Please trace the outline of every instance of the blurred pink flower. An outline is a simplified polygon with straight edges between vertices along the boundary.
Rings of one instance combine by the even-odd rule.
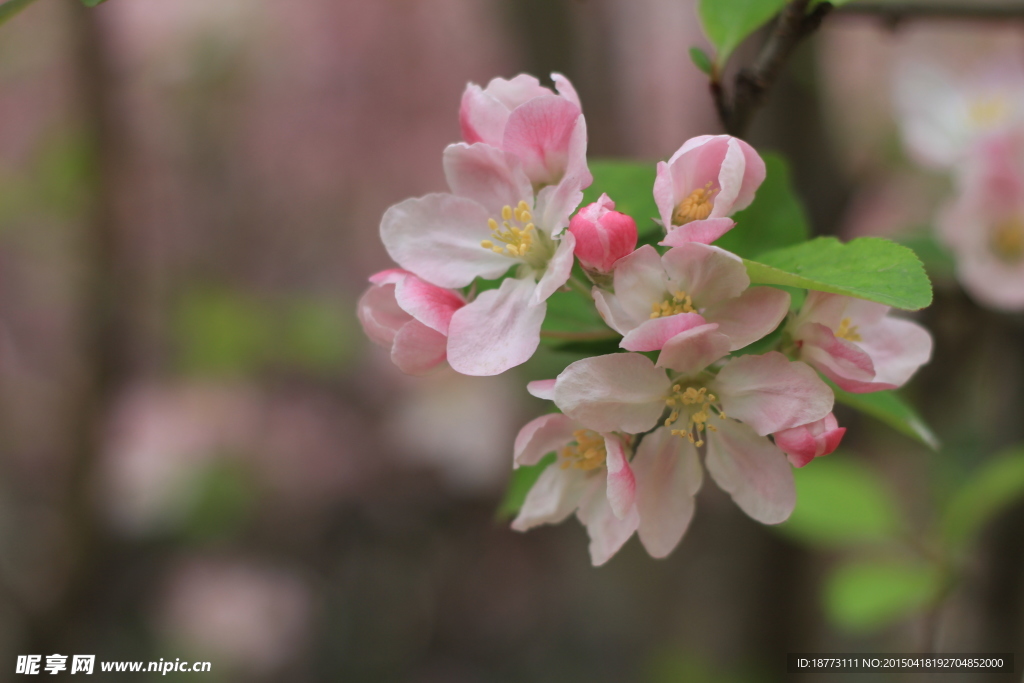
[[[579,210],[570,222],[568,229],[576,238],[575,255],[585,269],[597,275],[603,275],[611,272],[616,262],[634,251],[638,237],[636,223],[632,217],[614,210],[615,204],[605,193],[597,201]]]
[[[913,322],[888,316],[890,307],[869,301],[811,290],[800,312],[789,324],[788,329],[799,350],[799,359],[813,366],[846,391],[862,393],[899,388],[931,357],[932,339],[928,330]]]
[[[688,242],[712,243],[736,224],[728,217],[749,205],[766,174],[764,162],[748,143],[727,135],[709,136],[705,135],[690,139],[680,147],[668,162],[658,162],[654,196],[667,235],[662,245],[679,246]]]
[[[367,336],[379,345],[389,348],[392,360],[403,372],[414,375],[425,374],[445,361],[448,331],[452,315],[466,303],[458,292],[434,286],[403,270],[391,269],[370,276],[371,286],[360,299],[357,308],[358,317]]]
[[[523,427],[515,441],[515,466],[536,464],[548,453],[557,452],[558,458],[543,471],[529,492],[511,528],[522,531],[544,523],[559,523],[575,511],[579,519],[586,527],[591,540],[590,555],[595,567],[604,564],[618,551],[636,529],[639,521],[634,503],[636,483],[625,452],[626,445],[620,435],[590,431],[563,414],[548,414],[535,419]]]
[[[775,329],[788,312],[790,297],[785,291],[770,287],[749,287],[750,281],[741,259],[717,247],[691,242],[669,250],[662,256],[648,244],[618,261],[613,274],[614,294],[597,287],[592,291],[598,310],[607,324],[624,336],[620,345],[624,349],[643,352],[661,350],[657,365],[688,373],[698,371],[732,351],[744,347]]]
[[[941,239],[955,252],[957,277],[969,294],[982,304],[1009,311],[1024,310],[1024,130],[1016,133],[990,138],[981,143],[972,151],[960,184],[959,194],[943,211],[937,223]]]

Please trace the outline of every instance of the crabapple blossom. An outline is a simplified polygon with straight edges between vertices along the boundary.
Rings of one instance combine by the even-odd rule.
[[[955,254],[957,276],[969,294],[982,304],[1009,311],[1024,310],[1024,139],[1019,135],[1009,134],[990,138],[977,146],[969,158],[961,182],[960,193],[943,212],[938,222],[939,236]]]
[[[975,142],[988,135],[1002,132],[1024,124],[1024,72],[1015,59],[992,65],[960,79],[938,66],[919,62],[909,62],[900,66],[894,80],[893,95],[904,142],[911,156],[923,166],[938,169],[953,168],[963,160]]]
[[[618,261],[613,274],[614,294],[595,286],[593,296],[598,310],[607,324],[624,336],[620,346],[631,351],[662,351],[657,364],[686,372],[702,369],[712,362],[763,337],[777,327],[789,311],[790,295],[774,287],[750,287],[750,279],[740,258],[717,247],[690,241],[669,250],[661,257],[652,246],[646,245]]]
[[[548,297],[568,280],[573,263],[574,235],[563,230],[582,197],[582,188],[591,180],[585,166],[560,178],[559,185],[545,187],[536,193],[519,157],[483,143],[450,145],[444,152],[444,166],[452,194],[437,193],[400,202],[387,210],[380,226],[382,240],[391,257],[400,265],[429,283],[448,288],[467,287],[475,278],[494,279],[515,267],[515,275],[504,280],[499,288],[485,291],[451,317],[447,352],[449,363],[456,371],[471,375],[494,375],[527,361],[537,348]]]
[[[820,421],[832,412],[833,393],[807,364],[790,361],[778,351],[759,356],[748,355],[727,360],[715,375],[711,368],[669,375],[643,355],[633,353],[613,354],[579,360],[563,370],[552,387],[546,383],[532,388],[535,394],[552,395],[557,406],[570,418],[595,432],[645,433],[632,464],[636,479],[636,502],[640,517],[638,533],[649,553],[659,558],[669,553],[680,540],[692,515],[692,499],[701,484],[696,449],[707,444],[705,462],[710,475],[750,517],[767,524],[785,521],[795,505],[793,478],[784,453],[767,438],[770,434]]]
[[[758,188],[766,176],[765,164],[755,150],[743,140],[726,135],[694,137],[683,144],[667,162],[659,162],[653,192],[663,226],[668,231],[662,245],[679,246],[689,241],[710,244],[735,225],[729,216],[751,204]]]
[[[606,194],[602,194],[598,201],[580,209],[570,221],[568,229],[576,239],[575,254],[583,267],[594,275],[604,275],[611,272],[616,262],[634,251],[638,237],[636,223],[632,217],[614,210],[615,204]]]
[[[831,413],[824,418],[815,422],[779,431],[772,435],[775,443],[786,454],[793,467],[803,467],[815,458],[830,454],[837,448],[847,429],[838,427],[837,419]]]
[[[536,186],[555,185],[567,174],[586,173],[586,131],[579,98],[571,83],[562,74],[552,73],[557,94],[542,86],[535,77],[523,73],[511,79],[493,78],[484,89],[470,82],[464,92],[459,113],[464,142],[471,144],[480,142],[506,151],[518,157],[528,178]]]
[[[548,453],[557,452],[557,459],[543,471],[529,492],[517,517],[512,524],[513,529],[524,531],[541,524],[561,522],[574,512],[587,529],[590,537],[590,556],[595,567],[603,564],[614,555],[636,530],[639,520],[635,504],[635,481],[626,453],[626,441],[621,435],[595,432],[584,427],[563,414],[550,414],[536,418],[523,427],[515,441],[515,466],[536,464]]]
[[[361,297],[357,306],[357,314],[367,336],[377,344],[390,349],[392,361],[404,372],[415,375],[424,374],[445,361],[449,327],[453,314],[465,305],[465,299],[457,292],[432,285],[402,269],[388,269],[370,277],[371,286]]]
[[[899,388],[931,357],[932,339],[927,330],[914,322],[888,316],[890,307],[877,303],[830,293],[810,291],[800,312],[786,327],[797,348],[797,357],[817,369],[847,392],[862,393]]]

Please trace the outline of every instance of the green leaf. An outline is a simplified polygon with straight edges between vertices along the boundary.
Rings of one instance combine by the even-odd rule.
[[[896,560],[875,560],[842,565],[827,580],[825,588],[825,608],[829,617],[834,623],[851,631],[862,632],[873,630],[905,617],[925,607],[935,598],[941,587],[941,577],[938,569],[930,565],[912,563]]]
[[[765,252],[801,243],[809,238],[808,222],[803,209],[792,188],[788,164],[782,156],[774,153],[763,153],[766,169],[766,179],[758,189],[753,204],[733,216],[736,226],[716,241],[715,245],[745,258],[754,258]]]
[[[107,0],[82,0],[82,3],[87,7],[94,7],[106,1]]]
[[[651,219],[658,216],[658,210],[653,197],[653,188],[656,175],[656,164],[622,160],[604,159],[590,162],[589,168],[594,178],[593,182],[584,192],[583,206],[596,201],[602,193],[607,193],[615,203],[615,210],[633,217],[641,234],[656,226]]]
[[[717,50],[715,62],[719,67],[723,66],[735,48],[747,37],[775,16],[788,0],[699,0],[698,12],[703,29],[708,38]]]
[[[272,353],[276,325],[263,307],[242,293],[218,287],[196,289],[186,293],[175,312],[173,326],[180,370],[186,374],[236,376],[253,372],[269,359]]]
[[[826,378],[825,380],[833,390],[836,401],[876,418],[903,434],[912,438],[937,451],[941,445],[939,439],[919,415],[894,391],[885,391],[857,394],[846,392]]]
[[[956,492],[945,512],[943,520],[943,532],[946,539],[954,546],[963,546],[989,522],[1013,503],[1024,498],[1024,446],[1017,446],[988,462]]]
[[[704,50],[698,47],[690,47],[689,54],[692,61],[697,68],[708,76],[712,76],[713,68],[712,63],[710,58]]]
[[[2,25],[33,2],[35,0],[9,0],[0,5],[0,25]]]
[[[555,455],[551,453],[544,457],[538,464],[530,466],[522,466],[514,470],[504,497],[497,510],[496,516],[499,521],[507,520],[517,514],[524,502],[529,491],[540,476],[544,469],[555,461]]]
[[[818,459],[794,472],[797,492],[797,505],[789,520],[777,527],[781,532],[814,546],[839,547],[856,543],[885,541],[895,537],[900,527],[899,514],[890,494],[874,472],[848,456],[834,454]]]
[[[546,332],[595,333],[612,333],[597,311],[592,299],[584,297],[582,293],[572,290],[555,292],[547,301],[547,313],[541,329]]]
[[[955,260],[953,255],[945,246],[938,242],[934,235],[930,232],[922,232],[898,238],[899,243],[913,250],[922,261],[929,275],[933,278],[953,279],[955,275]]]
[[[745,260],[747,270],[753,284],[783,285],[840,294],[878,302],[906,310],[917,310],[930,304],[932,300],[931,284],[919,259],[910,249],[885,239],[869,237],[859,238],[845,244],[833,237],[820,237],[808,242],[762,254],[757,261]]]

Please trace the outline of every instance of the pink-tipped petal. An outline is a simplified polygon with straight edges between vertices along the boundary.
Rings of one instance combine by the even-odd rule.
[[[779,352],[771,352],[760,356],[748,355],[732,359],[722,369],[709,388],[720,400],[726,414],[747,424],[761,436],[822,419],[831,412],[834,400],[833,392],[808,365],[800,362],[792,362]]]
[[[636,487],[634,475],[626,456],[621,438],[613,435],[605,435],[607,479],[606,494],[614,515],[621,520],[634,508]]]
[[[856,387],[871,383],[875,375],[875,369],[873,361],[869,354],[852,342],[835,337],[831,329],[819,323],[808,323],[798,327],[797,336],[802,342],[800,353],[801,360],[810,364],[838,384],[844,390],[851,391]]]
[[[734,254],[714,246],[696,243],[688,243],[682,246],[671,249],[662,257],[664,268],[669,277],[669,286],[673,289],[681,289],[691,296],[694,305],[700,308],[711,306],[721,301],[737,297],[749,287],[750,281],[742,260]]]
[[[511,79],[505,79],[498,77],[492,79],[488,84],[485,91],[511,110],[535,98],[552,95],[551,90],[542,86],[537,78],[528,74],[519,74]]]
[[[676,200],[674,194],[674,188],[670,166],[665,162],[658,162],[656,169],[656,177],[653,189],[653,195],[658,208],[661,222],[667,231],[672,229],[672,218],[675,210]]]
[[[520,158],[527,176],[536,185],[557,184],[568,167],[570,141],[580,115],[580,108],[562,97],[550,94],[535,98],[513,110],[509,117],[505,130],[502,148]]]
[[[531,202],[533,194],[532,187],[518,160],[498,148],[481,143],[470,145],[461,143],[448,146],[444,151],[443,162],[446,179],[453,194],[472,200],[483,206],[491,216],[499,216],[504,206],[516,207],[522,199]]]
[[[783,452],[773,445],[766,437],[757,435],[750,427],[731,420],[723,420],[718,426],[718,431],[707,433],[707,445],[706,466],[710,475],[721,489],[729,493],[738,506],[750,517],[765,524],[776,524],[785,521],[795,507],[796,497],[792,471]]]
[[[753,287],[746,290],[738,297],[721,302],[707,309],[704,314],[706,319],[719,325],[718,331],[730,339],[730,351],[742,348],[762,338],[777,328],[786,316],[790,306],[790,295],[785,291],[772,287]]]
[[[457,288],[467,286],[477,277],[492,279],[504,273],[514,262],[509,258],[482,247],[480,242],[491,236],[487,221],[490,215],[483,206],[471,200],[447,194],[432,194],[419,198],[409,199],[390,207],[384,215],[380,228],[381,238],[389,254],[399,265],[431,283],[442,287]]]
[[[461,295],[455,291],[434,286],[410,274],[397,283],[395,290],[395,298],[401,308],[420,322],[442,334],[447,336],[451,316],[466,303]]]
[[[504,131],[510,111],[508,107],[475,84],[469,84],[463,94],[459,114],[460,124],[463,140],[467,143],[472,144],[480,142],[499,147],[502,143]]]
[[[571,419],[561,414],[549,414],[538,417],[526,424],[517,435],[514,445],[514,467],[525,465],[535,465],[549,453],[557,451],[573,440],[573,431],[577,428]]]
[[[911,321],[887,317],[875,325],[863,328],[863,340],[857,344],[871,357],[875,371],[874,383],[886,385],[890,387],[899,387],[906,383],[919,368],[930,360],[932,349],[932,337],[926,329]]]
[[[593,566],[600,566],[607,562],[625,543],[636,529],[639,523],[639,517],[634,506],[621,520],[616,516],[602,486],[601,478],[594,477],[589,484],[577,511],[577,516],[587,529],[590,540],[589,550]]]
[[[681,226],[673,226],[667,233],[665,238],[659,243],[663,246],[679,247],[689,243],[711,244],[734,227],[736,223],[731,218],[723,217],[716,217],[700,220],[691,221]]]
[[[657,351],[662,349],[669,340],[689,330],[705,324],[704,318],[696,313],[682,313],[674,315],[646,320],[637,327],[626,334],[620,343],[620,347],[631,351],[642,352]]]
[[[582,110],[581,102],[575,89],[567,78],[560,73],[554,72],[551,76],[558,94]]]
[[[646,431],[656,424],[665,407],[665,399],[670,383],[663,370],[657,369],[649,359],[639,354],[618,353],[584,359],[571,364],[557,378],[555,389],[555,402],[562,411],[588,428],[602,433],[615,432],[638,433]]]
[[[703,142],[674,157],[669,163],[672,176],[674,200],[672,204],[677,204],[687,198],[693,191],[705,188],[710,182],[712,191],[716,191],[714,198],[714,204],[718,201],[717,195],[720,193],[719,178],[721,166],[728,150],[728,136],[712,136]]]
[[[661,256],[653,246],[643,245],[635,251],[619,260],[615,266],[613,279],[616,298],[620,308],[631,320],[628,326],[619,321],[623,325],[623,329],[615,328],[623,334],[649,318],[652,311],[652,304],[661,302],[665,299],[668,287]]]
[[[695,509],[695,496],[701,487],[703,475],[696,448],[687,440],[673,436],[668,428],[660,428],[644,437],[632,462],[636,483],[637,508],[640,518],[638,532],[641,542],[652,557],[665,558],[678,545],[690,523]]]
[[[445,361],[447,338],[442,334],[413,319],[402,327],[395,336],[391,351],[391,359],[400,370],[411,375],[424,375]]]
[[[812,423],[780,431],[772,435],[776,444],[787,456],[792,465],[799,468],[804,466],[815,458],[830,454],[836,449],[841,441],[846,429],[838,427],[838,422],[831,412],[823,419]]]
[[[514,530],[523,531],[542,524],[556,524],[566,519],[578,506],[589,482],[585,472],[576,468],[563,469],[555,462],[544,470],[529,492],[519,513],[511,526]]]
[[[592,290],[592,294],[597,310],[606,324],[620,334],[624,335],[642,322],[629,315],[623,308],[618,298],[612,293],[595,286]]]
[[[357,315],[367,336],[374,342],[379,345],[387,348],[391,347],[398,332],[405,324],[412,320],[411,316],[399,307],[395,297],[395,286],[390,284],[372,286],[366,290],[359,300],[357,307]]]
[[[731,215],[734,211],[734,205],[742,188],[743,180],[746,164],[745,157],[737,139],[732,138],[727,140],[726,153],[722,161],[718,177],[718,185],[721,189],[715,196],[711,217],[716,218]]]
[[[380,285],[391,284],[396,284],[407,276],[412,274],[405,270],[397,268],[392,268],[381,271],[370,276],[368,279],[372,284]]]
[[[559,241],[555,251],[538,283],[531,300],[531,305],[536,305],[545,301],[569,280],[574,260],[573,254],[575,243],[575,238],[571,233],[565,232]]]
[[[669,368],[688,376],[694,375],[729,353],[730,341],[718,328],[717,324],[705,324],[686,331],[667,341],[657,360],[657,366]]]
[[[487,376],[499,374],[528,360],[539,345],[541,325],[546,313],[546,303],[530,305],[536,284],[530,280],[510,278],[503,281],[499,289],[485,291],[474,301],[455,312],[449,325],[448,360],[452,368],[464,375]]]
[[[538,380],[527,383],[527,390],[531,395],[544,400],[554,400],[554,390],[556,379],[550,379],[548,380]]]
[[[553,236],[558,236],[569,223],[570,217],[583,200],[583,190],[591,184],[593,179],[586,162],[587,136],[586,122],[583,116],[579,115],[570,133],[564,169],[560,177],[552,180],[555,184],[544,187],[538,192],[536,202],[536,215],[539,225]]]

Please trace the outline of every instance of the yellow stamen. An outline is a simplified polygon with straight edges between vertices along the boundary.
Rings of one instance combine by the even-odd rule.
[[[563,459],[560,465],[561,469],[574,468],[589,471],[604,466],[607,455],[603,436],[593,431],[584,429],[573,431],[574,442],[564,447],[559,453]]]
[[[535,243],[536,225],[531,222],[532,217],[528,204],[523,200],[514,208],[507,205],[502,208],[501,213],[503,221],[500,225],[495,218],[488,218],[488,226],[492,232],[492,240],[483,240],[480,245],[497,253],[517,258],[523,258],[531,251]],[[496,242],[505,245],[499,247]]]
[[[1000,223],[996,226],[991,236],[991,247],[1000,259],[1010,262],[1018,262],[1024,259],[1024,217],[1018,216]]]
[[[692,386],[683,389],[677,384],[672,387],[673,394],[666,398],[666,404],[673,409],[663,426],[670,427],[678,421],[680,416],[680,410],[673,406],[680,405],[694,407],[687,409],[688,415],[686,426],[682,429],[672,429],[670,433],[687,439],[697,447],[703,446],[704,441],[700,434],[708,430],[717,432],[717,428],[709,423],[711,415],[717,412],[721,418],[725,418],[724,412],[720,411],[714,404],[717,400],[716,396],[708,392],[706,387],[699,388]]]
[[[841,320],[839,328],[835,333],[835,337],[854,342],[859,342],[863,340],[861,336],[858,332],[858,326],[852,325],[851,323],[851,319],[847,317]]]
[[[696,311],[691,298],[685,291],[677,291],[669,295],[663,302],[656,302],[652,304],[652,311],[650,315],[650,319],[669,316],[681,313],[691,313]]]
[[[691,221],[706,219],[710,214],[714,205],[713,196],[717,189],[712,190],[713,182],[708,182],[706,186],[695,190],[676,207],[672,220],[674,225],[683,225]]]

